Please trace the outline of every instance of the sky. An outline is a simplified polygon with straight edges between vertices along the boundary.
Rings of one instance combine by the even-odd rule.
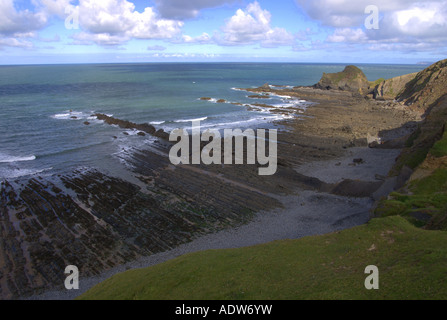
[[[290,62],[313,63],[393,63],[404,64],[429,63],[447,58],[447,0],[219,0],[0,0],[0,64],[103,63],[148,62]]]

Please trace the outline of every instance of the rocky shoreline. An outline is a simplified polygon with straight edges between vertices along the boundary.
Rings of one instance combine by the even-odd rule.
[[[278,138],[278,171],[274,176],[264,177],[258,175],[258,165],[201,166],[172,166],[167,157],[170,145],[165,131],[158,131],[150,125],[132,123],[98,114],[97,118],[124,128],[133,128],[156,137],[160,140],[150,148],[135,152],[130,160],[133,179],[128,181],[94,169],[46,178],[36,177],[26,181],[2,181],[0,189],[0,266],[0,297],[4,299],[26,298],[48,291],[61,290],[65,279],[64,270],[67,265],[79,265],[82,280],[100,275],[130,262],[174,250],[204,236],[240,228],[259,218],[259,212],[296,212],[297,194],[306,193],[313,198],[321,195],[327,199],[359,199],[363,214],[355,223],[364,223],[375,193],[385,184],[383,173],[372,180],[349,179],[349,175],[338,181],[328,181],[309,172],[296,169],[304,165],[343,157],[353,147],[402,148],[400,141],[415,130],[420,114],[409,110],[399,103],[370,100],[351,92],[335,90],[324,90],[307,87],[286,88],[271,86],[263,86],[256,89],[245,89],[255,95],[268,93],[305,99],[315,103],[305,111],[305,117],[284,120],[277,123],[281,128]],[[345,167],[348,173],[350,168],[361,167],[368,159],[357,154]],[[340,209],[336,221],[350,218]],[[287,112],[301,114],[301,109],[291,107]],[[324,228],[316,232],[329,232],[337,228]],[[314,201],[306,212],[311,214]],[[353,225],[341,223],[345,227]],[[380,169],[373,166],[370,170]]]

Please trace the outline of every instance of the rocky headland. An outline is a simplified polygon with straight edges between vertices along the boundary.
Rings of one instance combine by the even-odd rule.
[[[83,278],[95,276],[132,261],[171,250],[206,235],[243,226],[254,219],[260,211],[288,209],[292,213],[300,206],[294,202],[301,191],[328,195],[329,199],[365,199],[362,218],[356,220],[359,211],[348,211],[331,222],[339,228],[346,228],[363,222],[374,202],[405,185],[416,167],[412,168],[402,159],[437,141],[446,121],[445,101],[446,59],[413,76],[372,83],[354,67],[348,67],[340,74],[325,74],[320,82],[312,87],[280,87],[267,85],[254,89],[244,89],[260,99],[271,94],[295,97],[313,102],[303,115],[300,109],[287,111],[300,117],[279,121],[278,170],[274,176],[264,177],[258,175],[258,165],[244,165],[206,166],[202,165],[172,166],[167,156],[171,145],[168,133],[147,124],[138,124],[100,114],[95,116],[106,123],[125,129],[131,128],[158,138],[159,142],[148,148],[134,153],[131,158],[132,170],[125,178],[93,169],[74,171],[70,174],[43,178],[38,176],[28,180],[2,181],[0,189],[0,293],[2,298],[7,299],[30,296],[50,290],[62,289],[65,277],[64,270],[67,265],[78,265]],[[381,172],[377,166],[369,166],[369,173],[373,172],[373,178],[363,179],[326,179],[324,175],[317,177],[306,165],[328,161],[348,156],[348,161],[332,163],[333,169],[360,170],[371,161],[365,150],[399,150],[405,148],[392,173]],[[313,201],[309,206],[315,206],[319,197],[312,193]],[[349,152],[355,147],[361,149],[351,156]]]

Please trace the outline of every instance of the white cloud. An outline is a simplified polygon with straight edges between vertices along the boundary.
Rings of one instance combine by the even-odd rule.
[[[202,9],[218,7],[227,3],[232,3],[236,0],[155,0],[156,6],[162,17],[170,19],[183,20],[197,17],[199,13]]]
[[[293,45],[291,43],[294,39],[293,35],[283,28],[271,28],[271,14],[269,11],[262,9],[259,3],[256,1],[247,6],[245,10],[239,9],[234,16],[230,18],[222,29],[223,33],[223,38],[218,40],[221,44],[230,45],[244,45],[256,43],[260,42],[262,46],[270,47],[274,47],[282,45]]]
[[[24,34],[38,30],[42,28],[46,25],[47,21],[47,15],[43,12],[37,12],[35,13],[28,10],[17,11],[14,6],[13,0],[0,0],[0,35],[9,36],[14,37],[19,34]]]
[[[154,58],[173,59],[171,58],[178,59],[202,59],[200,58],[212,59],[218,57],[219,57],[219,55],[211,53],[203,53],[199,54],[193,53],[156,53],[151,56]]]
[[[71,4],[75,0],[35,0],[36,6],[38,6],[42,7],[45,12],[50,16],[52,15],[56,15],[60,17],[61,18],[65,18],[66,16],[66,8],[73,8],[75,7]]]
[[[275,47],[285,45],[293,45],[294,39],[295,39],[293,35],[289,32],[286,30],[282,28],[275,28],[270,30],[266,33],[265,38],[262,42],[261,45],[264,47]]]
[[[435,53],[441,55],[445,55],[445,45],[438,46],[437,44],[429,43],[424,43],[376,43],[369,45],[368,49],[372,51],[377,51],[381,52],[386,51],[394,52],[399,51],[404,53],[409,54],[420,52]]]
[[[79,33],[75,34],[71,37],[74,40],[72,44],[77,45],[87,45],[96,44],[102,46],[117,46],[122,44],[128,40],[128,38],[124,36],[117,35],[113,35],[106,33],[101,33],[95,34],[84,32]]]
[[[445,3],[442,3],[429,1],[424,3],[419,3],[403,10],[398,10],[391,15],[389,27],[395,30],[400,34],[406,36],[410,36],[427,40],[440,37],[446,37],[447,23],[447,9]]]
[[[134,27],[129,31],[129,35],[134,38],[147,39],[169,39],[180,33],[184,23],[179,21],[162,19],[158,18],[158,17],[152,8],[145,8],[144,13],[133,12],[133,20],[135,23]]]
[[[327,41],[332,42],[346,42],[350,43],[352,42],[356,43],[363,42],[367,40],[367,37],[365,33],[362,29],[340,28],[335,30],[334,34],[330,35],[327,40]]]
[[[142,12],[136,11],[133,3],[126,0],[79,0],[79,24],[83,32],[73,37],[76,41],[80,41],[84,43],[92,42],[101,45],[119,45],[133,38],[142,39],[169,39],[180,33],[184,23],[180,21],[168,20],[159,18],[153,8],[148,7]]]
[[[27,40],[13,38],[9,37],[4,37],[6,38],[0,38],[0,49],[2,49],[5,47],[14,47],[26,49],[32,49],[33,47],[33,43]]]
[[[367,0],[352,1],[348,0],[316,0],[312,1],[296,0],[297,4],[312,18],[319,21],[324,26],[335,27],[333,33],[326,38],[328,43],[368,44],[370,50],[380,50],[410,52],[439,52],[440,47],[447,47],[447,8],[444,0],[428,0],[424,1],[418,0],[377,0],[373,1]],[[380,17],[379,30],[365,30],[364,23],[368,15],[364,13],[366,7],[372,4],[376,5],[379,9]]]
[[[371,40],[390,39],[398,40],[407,37],[415,37],[422,41],[439,37],[444,35],[447,28],[447,10],[444,0],[428,0],[424,1],[418,0],[377,0],[373,1],[369,0],[359,0],[355,1],[345,0],[315,0],[313,1],[295,0],[307,13],[312,18],[320,21],[323,25],[338,28],[341,30],[348,28],[354,28],[353,31],[363,27],[365,20],[367,16],[364,12],[366,7],[372,3],[378,7],[381,16],[380,29],[373,32],[366,32],[366,34]],[[364,40],[363,37],[359,37],[360,42]]]
[[[204,32],[202,35],[196,37],[192,37],[188,35],[183,35],[182,37],[182,41],[186,43],[208,43],[212,41],[212,39],[209,34]]]
[[[78,6],[74,6],[75,0],[31,0],[35,12],[28,10],[17,11],[12,0],[0,0],[0,37],[10,37],[14,38],[35,36],[37,31],[45,27],[51,17],[57,16],[61,19],[67,18],[67,10],[72,13],[75,8],[79,8],[79,24],[81,32],[72,36],[75,44],[95,44],[107,46],[122,44],[131,39],[170,39],[181,33],[184,22],[160,18],[153,8],[149,7],[145,8],[143,12],[136,11],[133,3],[126,0],[78,0]],[[8,41],[3,41],[3,45],[22,46],[20,42]]]
[[[338,28],[355,27],[362,25],[365,19],[365,8],[370,5],[376,5],[382,13],[393,12],[397,10],[401,10],[407,8],[412,4],[421,3],[421,0],[347,0],[315,0],[311,1],[305,0],[295,0],[298,5],[303,8],[308,15],[312,18],[319,21],[324,25]],[[444,2],[441,0],[433,0],[436,2]]]

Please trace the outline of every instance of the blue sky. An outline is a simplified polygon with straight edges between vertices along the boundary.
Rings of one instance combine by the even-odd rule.
[[[307,62],[362,63],[404,63],[433,62],[447,57],[447,7],[444,0],[275,0],[58,0],[0,0],[0,64],[130,62],[214,62],[218,61]]]

